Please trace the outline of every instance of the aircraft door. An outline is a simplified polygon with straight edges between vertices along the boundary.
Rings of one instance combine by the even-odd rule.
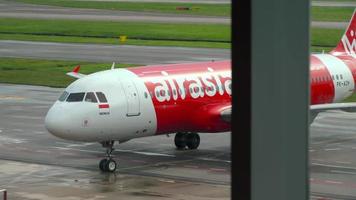
[[[128,117],[131,116],[136,116],[140,115],[140,101],[139,94],[136,87],[135,83],[131,80],[122,80],[120,81],[124,91],[126,97],[127,105],[127,110],[126,114]]]

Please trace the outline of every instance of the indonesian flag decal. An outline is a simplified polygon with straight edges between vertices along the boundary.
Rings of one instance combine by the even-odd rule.
[[[110,114],[110,108],[109,104],[100,104],[98,105],[99,109],[99,114],[102,115]]]

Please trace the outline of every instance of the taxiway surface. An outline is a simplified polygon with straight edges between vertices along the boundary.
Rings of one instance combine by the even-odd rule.
[[[220,195],[214,199],[220,199],[229,198],[230,170],[230,133],[214,134],[201,134],[202,142],[199,150],[189,151],[179,151],[174,148],[173,137],[159,136],[137,139],[116,146],[114,154],[120,165],[119,171],[114,178],[98,171],[98,162],[104,155],[104,149],[97,143],[83,143],[61,140],[51,135],[45,130],[43,122],[46,111],[60,94],[63,89],[56,89],[46,87],[0,84],[0,161],[0,168],[5,170],[0,171],[0,187],[10,188],[18,196],[29,195],[33,186],[29,182],[35,177],[36,186],[33,190],[41,188],[49,182],[52,187],[60,187],[53,183],[57,178],[60,185],[74,185],[74,187],[94,187],[95,184],[99,184],[102,191],[96,191],[95,195],[103,195],[107,198],[117,192],[123,195],[129,195],[116,187],[128,187],[124,190],[132,192],[133,184],[127,186],[122,182],[137,182],[158,185],[180,185],[185,188],[192,186],[220,188]],[[328,198],[335,199],[356,199],[356,135],[356,114],[337,111],[320,113],[312,125],[310,133],[310,173],[311,195],[312,199]],[[156,188],[154,195],[165,195],[161,192]],[[113,190],[114,193],[102,193],[106,190]],[[24,191],[21,193],[17,185],[21,185]],[[148,195],[152,193],[153,189],[146,189]],[[79,196],[74,190],[70,194]],[[115,180],[110,184],[106,183],[111,179]]]
[[[156,64],[179,63],[186,62],[219,60],[230,59],[230,49],[194,48],[172,47],[134,46],[132,45],[112,45],[90,44],[77,44],[63,43],[41,42],[20,41],[0,40],[0,57],[11,57],[36,58],[58,60],[74,60],[83,61],[106,62],[114,61],[120,63],[124,63],[141,64],[145,65],[150,64]]]

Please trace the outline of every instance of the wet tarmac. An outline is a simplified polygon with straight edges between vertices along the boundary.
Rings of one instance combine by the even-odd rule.
[[[114,158],[119,162],[119,170],[113,177],[105,173],[101,173],[98,168],[98,161],[104,157],[104,150],[99,143],[85,143],[66,141],[52,136],[45,130],[43,120],[48,109],[58,97],[62,90],[45,87],[0,84],[0,161],[0,188],[9,189],[9,195],[13,195],[15,199],[88,199],[88,195],[93,199],[110,199],[114,196],[124,197],[128,196],[132,199],[148,198],[179,199],[228,199],[230,195],[230,133],[212,134],[201,134],[201,144],[199,149],[192,151],[186,150],[181,151],[175,149],[173,141],[174,137],[157,136],[132,140],[115,146]]]
[[[198,150],[190,151],[179,151],[174,148],[173,137],[158,136],[136,139],[115,146],[114,155],[119,164],[119,169],[117,173],[112,175],[100,172],[98,168],[98,162],[104,155],[104,149],[98,143],[84,143],[61,140],[51,135],[44,128],[43,120],[47,110],[63,90],[46,87],[0,84],[0,188],[7,188],[14,199],[110,199],[117,196],[133,199],[149,198],[176,199],[230,199],[230,133],[212,134],[201,133],[201,144]],[[311,199],[356,199],[356,114],[337,111],[333,111],[320,114],[311,126],[309,151],[310,155],[310,177]]]

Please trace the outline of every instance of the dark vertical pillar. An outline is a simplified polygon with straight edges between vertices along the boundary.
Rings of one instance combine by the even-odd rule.
[[[232,33],[233,41],[232,53],[233,59],[233,112],[232,147],[233,160],[232,165],[233,199],[244,199],[263,200],[267,199],[282,200],[299,200],[308,199],[309,193],[308,184],[307,155],[308,143],[309,75],[309,0],[303,0],[253,0],[249,2],[238,0],[233,2],[233,17],[232,24],[235,29]]]
[[[232,96],[233,100],[232,115],[232,122],[233,122],[231,139],[232,155],[233,159],[232,160],[232,199],[246,200],[251,198],[251,116],[251,44],[251,1],[247,0],[232,0],[232,72],[232,83],[233,87]]]

